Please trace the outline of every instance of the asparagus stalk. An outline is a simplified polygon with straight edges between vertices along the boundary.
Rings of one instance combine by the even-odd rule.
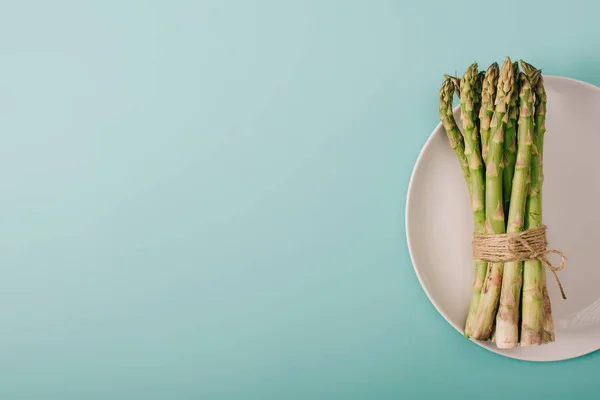
[[[482,95],[481,106],[479,114],[482,158],[487,167],[487,161],[488,145],[490,133],[490,125],[492,116],[494,112],[494,101],[496,94],[496,89],[498,78],[499,68],[497,63],[493,63],[486,71],[482,87]]]
[[[520,105],[518,127],[519,141],[514,168],[514,178],[512,182],[512,190],[510,194],[510,206],[508,216],[507,232],[512,233],[523,231],[524,225],[524,218],[527,196],[527,188],[530,169],[531,148],[533,141],[533,124],[534,104],[532,90],[525,73],[519,73],[520,89],[519,97]],[[517,347],[519,340],[519,309],[521,293],[523,262],[507,262],[504,267],[500,301],[496,323],[496,343],[499,348],[512,348]]]
[[[509,102],[509,117],[505,134],[504,150],[505,156],[505,164],[503,174],[503,204],[505,215],[508,215],[512,190],[513,178],[515,168],[515,164],[517,156],[517,122],[519,109],[519,105],[517,103],[517,95],[519,92],[518,86],[520,82],[517,81],[519,74],[519,69],[518,64],[516,61],[513,65],[513,71],[516,82],[515,91]]]
[[[498,78],[499,68],[497,63],[493,63],[484,74],[480,72],[479,77],[480,78],[481,98],[479,105],[479,111],[475,110],[479,118],[481,149],[482,158],[485,166],[490,130],[490,124],[494,109],[494,102]],[[476,261],[475,281],[473,287],[467,322],[465,329],[465,336],[469,338],[475,319],[481,294],[481,291],[487,270],[487,262]]]
[[[536,95],[538,100],[536,102],[536,124],[540,127],[537,139],[537,149],[540,163],[539,168],[540,180],[539,197],[541,202],[543,178],[543,147],[545,130],[545,124],[546,106],[547,98],[542,77],[539,69],[539,77],[536,83]],[[544,324],[543,343],[555,342],[555,333],[550,300],[547,288],[546,275],[546,270],[542,266],[544,312]],[[541,224],[541,203],[539,208],[540,212],[540,222]]]
[[[463,125],[465,144],[465,153],[469,166],[471,197],[471,202],[474,219],[474,233],[483,233],[485,228],[484,191],[484,177],[478,128],[476,121],[477,115],[476,110],[482,79],[477,72],[477,64],[473,63],[467,70],[460,82],[460,92],[461,118]],[[477,309],[487,266],[486,262],[479,260],[475,260],[475,276],[469,310],[465,327],[465,336],[469,337],[471,333],[471,328]]]
[[[488,164],[486,169],[485,198],[486,231],[490,233],[505,233],[502,187],[502,167],[504,155],[504,138],[508,117],[507,112],[508,104],[514,92],[514,72],[510,58],[507,57],[502,67],[498,81],[494,112],[490,126],[491,134],[489,139]],[[486,340],[490,337],[498,304],[502,280],[503,268],[503,263],[489,263],[476,315],[471,337],[478,340]]]
[[[546,270],[542,267],[543,291],[544,325],[543,329],[542,342],[544,344],[556,341],[555,340],[555,335],[553,319],[552,314],[551,304],[546,284]]]
[[[465,153],[465,145],[463,137],[458,128],[453,113],[453,100],[454,92],[458,89],[455,85],[456,83],[451,77],[447,77],[443,83],[440,92],[439,115],[443,126],[446,132],[451,147],[454,151],[460,164],[463,175],[470,193],[470,175],[468,163]]]
[[[545,271],[539,260],[528,260],[524,262],[523,281],[522,317],[521,330],[521,346],[534,346],[542,344],[545,340],[549,342],[554,340],[554,330],[551,312],[550,302],[545,285]],[[531,167],[531,183],[526,208],[525,227],[528,229],[542,226],[542,195],[543,173],[543,145],[545,130],[546,96],[542,77],[540,72],[530,65],[521,61],[524,70],[531,78],[535,86],[536,99],[535,126],[533,140]]]
[[[446,76],[446,80],[444,83],[440,92],[440,118],[448,136],[451,146],[454,150],[460,163],[470,194],[471,194],[471,187],[469,167],[467,158],[464,153],[465,149],[464,140],[456,125],[452,111],[453,92],[460,93],[459,89],[460,81],[456,77]],[[481,289],[487,266],[486,263],[476,262],[475,269],[475,278],[473,286],[473,291],[470,309],[469,316],[474,316],[477,306]],[[470,319],[468,316],[464,334],[468,337],[470,333],[470,327],[469,323]]]
[[[475,233],[483,233],[485,225],[484,194],[484,182],[479,133],[476,123],[476,116],[474,110],[476,101],[478,76],[477,71],[477,64],[473,63],[467,70],[460,83],[460,93],[461,119],[463,123],[465,146],[465,153],[469,166],[469,170],[471,186],[471,200],[474,217]]]

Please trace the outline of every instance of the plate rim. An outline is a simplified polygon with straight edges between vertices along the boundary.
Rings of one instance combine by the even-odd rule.
[[[423,161],[423,155],[431,144],[436,131],[441,128],[443,129],[441,122],[438,123],[429,135],[422,147],[415,162],[411,173],[405,201],[405,231],[409,254],[414,271],[421,287],[431,303],[438,312],[445,320],[449,324],[464,337],[463,329],[452,322],[448,316],[442,309],[440,305],[434,300],[424,284],[423,279],[416,265],[413,250],[413,245],[409,234],[410,204],[410,200],[413,189],[415,173]],[[510,353],[489,345],[485,342],[468,339],[471,342],[491,352],[501,356],[525,362],[542,363],[554,362],[568,360],[578,358],[594,352],[600,350],[600,344],[594,349],[588,351],[584,350],[574,355],[550,359],[540,359],[532,358],[526,359]],[[600,92],[600,87],[590,83],[569,77],[554,75],[544,75],[544,79],[569,82],[573,84],[580,85]],[[453,112],[459,111],[460,106],[453,107]]]

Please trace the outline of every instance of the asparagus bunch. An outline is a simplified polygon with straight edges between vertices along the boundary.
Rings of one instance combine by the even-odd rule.
[[[477,62],[470,65],[461,79],[447,75],[440,91],[440,119],[457,158],[470,194],[475,233],[511,233],[542,226],[541,206],[543,174],[543,142],[545,130],[546,96],[541,71],[521,60],[522,70],[507,57],[500,71],[497,63],[493,63],[485,72],[478,70]],[[545,270],[538,260],[528,260],[524,262],[488,263],[482,260],[475,260],[475,276],[465,328],[465,336],[477,340],[494,340],[499,348],[540,345],[555,340],[551,306],[546,285]],[[452,108],[454,93],[459,95],[463,132],[458,131]]]

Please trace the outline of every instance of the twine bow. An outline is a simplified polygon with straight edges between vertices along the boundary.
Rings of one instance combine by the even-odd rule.
[[[547,246],[546,231],[547,227],[543,225],[541,226],[516,233],[494,234],[478,234],[474,235],[472,244],[473,250],[473,259],[490,262],[499,263],[537,259],[547,268],[552,272],[556,280],[562,295],[563,299],[567,299],[561,283],[556,273],[564,268],[567,260],[565,255],[560,251],[554,249],[548,250]],[[561,258],[561,264],[558,266],[553,266],[546,256],[550,254],[558,254]]]

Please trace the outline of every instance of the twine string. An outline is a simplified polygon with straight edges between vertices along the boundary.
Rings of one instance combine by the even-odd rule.
[[[494,234],[478,234],[474,235],[472,244],[473,250],[473,259],[497,263],[501,263],[530,260],[536,259],[553,273],[562,295],[563,299],[567,299],[564,290],[557,273],[565,267],[567,260],[565,254],[558,250],[554,249],[547,250],[546,225],[516,233]],[[555,267],[546,256],[550,254],[558,254],[561,258],[561,264]]]

